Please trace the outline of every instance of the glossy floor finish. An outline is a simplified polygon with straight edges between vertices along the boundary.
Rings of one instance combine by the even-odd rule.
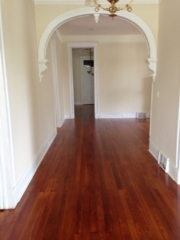
[[[163,171],[148,151],[148,141],[149,121],[133,119],[93,119],[93,106],[87,105],[76,107],[76,120],[66,120],[62,128],[58,130],[58,134],[19,204],[15,210],[0,212],[0,240],[57,240],[128,240],[132,239],[141,240],[149,239],[156,240],[180,240],[180,188]]]

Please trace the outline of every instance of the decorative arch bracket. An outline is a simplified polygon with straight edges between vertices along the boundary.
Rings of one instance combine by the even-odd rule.
[[[147,61],[148,65],[149,63],[149,68],[152,72],[152,75],[151,75],[153,79],[154,82],[155,80],[156,74],[157,62],[157,58],[148,58]]]
[[[46,59],[40,59],[39,61],[38,59],[39,70],[39,74],[40,82],[41,82],[44,76],[43,77],[43,73],[47,68],[48,60]]]
[[[94,16],[95,22],[98,23],[100,15],[99,13],[95,13]]]

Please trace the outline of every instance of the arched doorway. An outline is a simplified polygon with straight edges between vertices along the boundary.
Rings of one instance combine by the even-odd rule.
[[[108,15],[108,13],[103,11],[99,11],[98,13],[94,13],[94,9],[92,8],[85,8],[81,9],[78,9],[67,12],[59,16],[49,23],[42,35],[40,40],[38,52],[39,73],[40,81],[43,79],[43,73],[47,68],[48,59],[46,59],[46,55],[47,47],[49,41],[53,33],[62,25],[66,22],[70,20],[72,20],[79,17],[83,17],[88,16],[93,14],[96,19],[98,18],[102,15]],[[140,18],[133,14],[126,11],[121,11],[117,13],[117,18],[120,18],[127,21],[138,28],[144,36],[145,37],[148,49],[148,56],[147,61],[149,69],[152,71],[152,75],[153,80],[155,80],[156,72],[157,54],[156,47],[156,43],[153,35],[151,30],[147,24]],[[72,119],[74,116],[74,102],[72,101],[73,97],[73,92],[71,75],[69,80],[70,86],[70,107],[71,111],[70,115]],[[95,104],[95,108],[96,110],[98,105],[98,101],[97,100]],[[97,89],[97,81],[95,81],[95,89]],[[96,97],[97,92],[95,92],[95,99],[97,99],[97,95]],[[153,83],[152,85],[152,95],[153,93]],[[151,123],[150,125],[150,134],[151,132]],[[152,97],[151,99],[151,107],[152,105]],[[95,111],[95,118],[96,116],[97,115]]]
[[[66,22],[66,21],[71,20],[74,18],[86,16],[91,14],[96,16],[97,18],[97,13],[94,13],[94,9],[92,8],[84,8],[82,9],[78,9],[70,11],[59,16],[49,23],[49,24],[44,31],[42,35],[40,40],[38,52],[39,74],[40,79],[41,81],[43,77],[43,73],[47,68],[47,64],[48,60],[46,58],[46,53],[47,47],[49,40],[56,29]],[[135,25],[135,26],[139,28],[143,35],[145,36],[148,48],[149,56],[147,60],[149,67],[149,68],[152,72],[152,76],[154,80],[155,79],[156,73],[156,68],[157,56],[156,45],[154,37],[148,25],[140,18],[133,14],[126,11],[121,11],[117,13],[117,17],[124,19]],[[103,11],[99,11],[98,14],[101,15],[108,15],[108,13]]]

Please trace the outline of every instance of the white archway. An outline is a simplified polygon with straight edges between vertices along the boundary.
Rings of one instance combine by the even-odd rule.
[[[40,40],[38,53],[39,73],[40,80],[42,80],[43,76],[43,72],[47,69],[47,65],[48,61],[46,58],[46,52],[48,43],[54,31],[63,24],[67,21],[74,18],[81,17],[88,15],[95,15],[97,18],[97,13],[94,13],[94,8],[90,7],[88,8],[76,9],[65,13],[59,16],[49,23],[49,24],[44,31]],[[155,79],[156,73],[157,53],[155,40],[151,30],[150,29],[146,23],[141,19],[132,13],[125,11],[119,11],[118,13],[117,11],[117,16],[130,22],[139,28],[145,37],[147,42],[149,52],[149,56],[147,60],[148,64],[149,64],[149,68],[152,72],[152,76],[154,80]],[[103,14],[104,15],[109,13],[102,10],[98,12],[99,15]]]

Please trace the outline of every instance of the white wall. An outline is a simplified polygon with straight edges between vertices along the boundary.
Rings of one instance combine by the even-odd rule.
[[[180,34],[179,27],[180,17],[179,12],[180,6],[180,2],[176,0],[173,3],[174,6],[172,15],[169,11],[172,6],[172,2],[167,0],[160,3],[159,27],[158,56],[157,75],[156,80],[154,84],[153,107],[152,116],[152,120],[151,143],[157,151],[161,150],[170,160],[170,167],[169,174],[177,181],[178,168],[177,161],[178,163],[177,154],[178,123],[179,105],[179,99],[180,77],[180,56],[179,52],[180,46]],[[156,95],[159,91],[159,97]],[[170,16],[167,18],[168,14]]]
[[[7,70],[7,80],[9,96],[10,109],[12,128],[12,136],[14,160],[14,171],[15,175],[14,188],[15,203],[20,199],[33,175],[49,146],[55,135],[54,106],[53,98],[52,77],[51,67],[50,64],[45,76],[44,82],[40,83],[38,75],[37,52],[37,46],[35,24],[34,6],[33,1],[29,0],[26,1],[22,0],[16,1],[2,0],[2,20],[4,36],[5,50],[5,58]],[[48,49],[48,59],[51,57]]]
[[[120,113],[150,112],[151,86],[152,80],[150,76],[150,72],[147,68],[146,60],[148,55],[146,43],[121,43],[117,44],[99,44],[98,49],[98,74],[99,78],[98,82],[99,96],[99,114],[108,113],[110,114],[115,113],[115,114]]]
[[[48,148],[56,133],[55,122],[54,101],[52,79],[51,55],[49,45],[47,51],[47,57],[49,61],[48,70],[45,72],[43,81],[40,83],[38,75],[37,54],[37,44],[43,31],[49,23],[57,16],[62,13],[80,7],[77,5],[60,6],[50,5],[39,5],[35,7],[36,11],[36,30],[35,27],[35,21],[33,1],[29,0],[26,1],[22,0],[16,1],[2,0],[2,14],[5,48],[5,56],[6,60],[8,84],[10,107],[12,127],[12,134],[15,171],[15,179],[14,192],[17,202],[22,195],[30,180]],[[58,44],[59,60],[60,66],[59,70],[60,94],[64,101],[61,101],[61,106],[67,116],[70,110],[68,59],[67,48],[65,44]],[[148,23],[154,34],[157,40],[157,28],[158,5],[151,5],[147,7],[141,6],[134,6],[134,12]],[[100,110],[105,111],[102,99],[106,95],[109,78],[105,80],[106,86],[103,81],[103,71],[102,76],[98,79],[101,85]],[[100,47],[100,59],[103,53],[101,51],[104,46]],[[107,105],[107,112],[112,107]],[[114,103],[119,94],[116,94],[116,98],[113,99]],[[117,110],[113,108],[113,112]],[[143,76],[140,76],[142,81]],[[107,66],[107,64],[100,61]],[[144,77],[147,77],[145,73]]]
[[[124,43],[102,44],[98,44],[98,92],[98,106],[99,104],[98,115],[101,116],[104,114],[111,116],[113,115],[118,117],[118,114],[125,113],[130,114],[127,116],[135,116],[137,112],[143,112],[150,113],[151,91],[152,78],[150,76],[150,72],[148,69],[148,64],[145,62],[148,56],[147,46],[145,42],[140,42],[138,43]],[[74,88],[75,102],[81,102],[81,79],[80,56],[81,54],[77,52],[73,54],[74,80]],[[69,82],[68,74],[65,74],[65,101],[66,103],[70,99]],[[70,112],[70,105],[66,108],[68,115]],[[67,58],[64,63],[68,64]],[[65,71],[70,71],[67,67]]]
[[[59,85],[58,83],[59,87],[59,93],[60,109],[60,116],[61,126],[64,122],[64,82],[63,84],[64,78],[64,66],[63,68],[64,62],[63,56],[62,52],[63,54],[63,48],[66,46],[63,44],[57,39],[56,41],[57,45],[57,63],[58,69]]]

